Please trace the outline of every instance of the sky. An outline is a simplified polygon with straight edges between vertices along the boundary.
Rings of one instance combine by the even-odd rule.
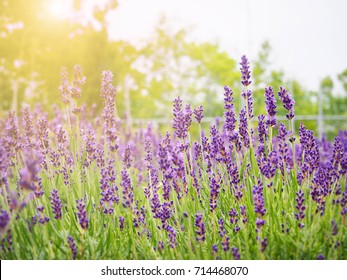
[[[238,59],[245,53],[251,60],[256,57],[262,43],[266,40],[270,43],[272,49],[270,60],[273,69],[282,69],[288,78],[295,78],[310,90],[318,89],[320,80],[328,75],[335,76],[347,68],[347,1],[341,0],[119,0],[119,7],[109,15],[110,33],[110,38],[128,40],[135,44],[150,39],[154,29],[162,15],[166,17],[171,29],[187,28],[189,39],[200,42],[220,43],[221,49],[228,52],[232,58]]]

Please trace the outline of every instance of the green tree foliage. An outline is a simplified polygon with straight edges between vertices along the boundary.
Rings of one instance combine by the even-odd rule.
[[[124,41],[110,41],[108,37],[107,13],[117,7],[117,1],[111,1],[105,6],[95,6],[92,17],[85,21],[71,17],[64,19],[53,17],[47,12],[47,6],[50,1],[42,0],[0,1],[0,87],[1,106],[3,110],[19,110],[23,102],[31,104],[41,102],[48,109],[55,103],[61,103],[59,89],[61,68],[66,67],[72,77],[73,65],[80,64],[87,81],[83,88],[82,102],[89,104],[97,103],[100,111],[102,103],[99,95],[101,74],[103,70],[112,70],[118,90],[117,99],[117,109],[120,117],[127,115],[133,118],[146,118],[169,117],[171,110],[172,100],[180,94],[184,102],[190,102],[193,106],[204,105],[205,116],[223,116],[223,86],[228,85],[234,90],[235,106],[238,111],[242,104],[240,89],[239,57],[232,58],[216,44],[191,42],[187,38],[187,30],[172,31],[164,19],[160,21],[151,39],[139,47]],[[252,84],[255,114],[265,113],[264,94],[265,86],[271,85],[276,95],[281,85],[290,91],[297,101],[295,109],[297,115],[315,115],[318,111],[318,93],[306,90],[299,81],[288,79],[282,71],[271,69],[270,59],[271,49],[269,42],[264,42],[256,58],[251,58]],[[321,85],[324,101],[324,114],[346,114],[347,69],[338,76],[344,90],[344,95],[334,95],[334,85],[330,77],[323,79]],[[80,10],[84,0],[74,0],[74,11]],[[286,115],[281,103],[277,99],[278,115]],[[315,129],[316,123],[307,123],[308,128]]]

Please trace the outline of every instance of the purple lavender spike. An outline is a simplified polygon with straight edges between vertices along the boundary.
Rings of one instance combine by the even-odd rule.
[[[251,84],[250,77],[250,72],[249,68],[250,68],[248,59],[247,58],[244,54],[241,58],[241,64],[240,62],[241,68],[240,66],[241,76],[241,81],[242,85],[246,86],[246,87]]]
[[[239,250],[238,248],[233,246],[232,249],[232,253],[233,257],[235,260],[239,260],[240,259],[240,255]]]
[[[265,89],[265,96],[266,110],[268,114],[266,124],[273,127],[276,126],[277,122],[276,121],[276,110],[277,106],[275,105],[276,101],[272,87],[268,87],[266,88]]]
[[[124,217],[120,216],[119,219],[119,226],[120,230],[123,230],[124,228],[124,221],[125,221]]]
[[[256,214],[260,217],[264,216],[266,212],[264,201],[263,189],[263,185],[261,181],[259,180],[257,186],[254,186],[252,192],[254,204],[254,210]]]
[[[10,221],[10,217],[7,211],[3,210],[1,210],[0,213],[0,233],[4,233]]]
[[[89,220],[87,216],[86,207],[86,206],[82,199],[78,200],[76,200],[77,206],[77,214],[79,221],[80,224],[83,229],[88,229],[89,225]]]
[[[288,112],[286,115],[287,119],[289,120],[293,119],[295,115],[294,112],[294,106],[295,102],[286,89],[282,87],[280,87],[280,92],[279,90],[278,95],[283,104],[283,106]]]
[[[211,181],[210,192],[210,211],[212,212],[216,209],[217,205],[217,200],[220,190],[220,186],[216,180],[215,177],[212,177]]]
[[[54,215],[54,218],[59,220],[62,219],[62,204],[59,196],[58,191],[57,189],[53,189],[51,193],[51,197],[50,198],[52,207],[52,211]]]
[[[194,112],[194,116],[197,122],[200,124],[202,119],[203,119],[204,115],[203,114],[203,107],[200,105],[199,107],[194,109],[193,114]]]
[[[125,150],[123,156],[123,162],[124,168],[129,169],[131,166],[132,161],[131,157],[131,153],[129,145],[128,144],[125,148]]]
[[[186,106],[184,111],[182,108],[182,101],[180,97],[178,95],[178,98],[174,100],[173,105],[173,116],[174,114],[173,123],[173,127],[175,130],[175,134],[178,138],[183,139],[187,136],[189,128],[191,124],[192,120],[191,118],[193,113],[189,105]]]
[[[199,241],[205,241],[205,225],[202,219],[202,215],[199,211],[196,215],[195,224],[194,224],[197,229],[196,232],[197,235],[196,240]]]
[[[248,123],[246,113],[246,109],[244,108],[242,108],[240,112],[240,115],[239,132],[241,140],[246,148],[249,148],[250,146],[250,141],[248,131]]]
[[[70,236],[68,236],[68,244],[72,253],[72,256],[75,261],[77,254],[77,249],[74,238]]]
[[[301,189],[295,194],[297,195],[296,200],[296,208],[298,211],[298,213],[295,213],[295,218],[299,221],[298,226],[300,229],[304,227],[304,225],[302,222],[302,221],[305,217],[305,211],[306,207],[304,204],[305,199],[304,198],[304,193]]]

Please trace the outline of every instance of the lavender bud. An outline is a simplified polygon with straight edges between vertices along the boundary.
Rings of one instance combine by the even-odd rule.
[[[242,85],[246,86],[246,87],[251,84],[250,77],[250,72],[249,68],[250,68],[248,59],[247,58],[244,54],[241,58],[241,64],[240,62],[241,68],[240,66],[241,74],[241,81]]]
[[[51,193],[51,197],[50,198],[52,207],[52,211],[54,215],[54,218],[60,220],[62,217],[62,204],[59,196],[58,193],[57,189],[53,189]]]
[[[238,248],[233,246],[232,249],[232,254],[234,259],[236,260],[240,260],[240,255],[239,250]]]
[[[89,225],[89,220],[87,216],[86,207],[86,206],[82,199],[78,200],[76,200],[77,206],[77,214],[79,221],[80,224],[83,229],[88,229]]]
[[[205,225],[202,219],[202,215],[199,211],[196,215],[195,224],[194,224],[197,229],[196,232],[197,235],[196,240],[199,241],[205,241]]]
[[[77,255],[77,249],[74,238],[70,236],[68,236],[68,244],[71,250],[73,259],[75,260]]]

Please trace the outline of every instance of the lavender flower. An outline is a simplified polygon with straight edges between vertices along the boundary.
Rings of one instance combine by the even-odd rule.
[[[268,155],[267,157],[258,158],[258,164],[261,172],[265,177],[269,179],[275,176],[277,170],[278,164],[278,158],[277,151],[271,151]]]
[[[158,249],[161,251],[165,250],[164,249],[164,242],[160,241],[158,241]]]
[[[168,225],[167,224],[166,228],[165,228],[168,233],[169,237],[169,242],[170,247],[174,249],[177,245],[177,234],[175,230],[172,226]]]
[[[173,128],[175,129],[175,133],[178,138],[183,139],[187,136],[188,131],[191,124],[191,120],[192,112],[190,106],[186,107],[184,111],[182,108],[182,101],[178,95],[178,98],[174,100],[173,109],[173,113],[174,117],[173,122]]]
[[[240,112],[240,116],[239,131],[240,136],[241,140],[243,143],[245,148],[249,148],[250,146],[250,141],[248,131],[248,123],[247,119],[246,112],[245,108],[242,108]]]
[[[108,146],[110,151],[115,151],[118,147],[117,140],[118,138],[116,132],[115,104],[116,92],[116,87],[112,85],[113,75],[111,71],[104,71],[102,74],[102,82],[100,95],[103,100],[105,106],[102,113],[103,121],[103,126],[104,132]]]
[[[230,223],[232,224],[236,224],[238,221],[238,214],[236,210],[237,209],[231,208],[229,212],[230,219]]]
[[[19,184],[22,189],[29,190],[33,191],[36,190],[36,186],[39,179],[37,175],[40,170],[39,164],[38,161],[32,161],[27,163],[25,167],[21,169],[20,174],[20,179]]]
[[[202,219],[202,215],[199,211],[196,215],[195,224],[194,224],[197,229],[196,232],[197,235],[196,240],[199,241],[205,241],[205,225]]]
[[[240,255],[239,250],[238,248],[233,246],[232,249],[232,254],[234,259],[236,260],[240,260]]]
[[[167,220],[169,220],[171,216],[172,211],[172,207],[173,203],[172,201],[170,202],[165,202],[161,205],[161,209],[160,218],[163,225],[164,227],[167,223]]]
[[[86,207],[86,206],[82,199],[78,200],[76,200],[77,206],[77,214],[79,221],[80,224],[83,229],[88,229],[89,225],[89,220],[87,216]]]
[[[214,176],[211,180],[210,193],[210,211],[212,212],[216,209],[217,205],[217,200],[220,190],[220,186],[217,182]]]
[[[224,227],[224,222],[222,218],[218,220],[219,230],[218,232],[221,237],[225,236],[226,235],[226,231]]]
[[[128,144],[125,148],[125,150],[123,156],[123,162],[124,168],[129,169],[131,166],[132,161],[131,157],[131,153],[129,145]]]
[[[82,75],[82,67],[79,65],[75,65],[73,71],[74,75],[74,79],[73,80],[72,85],[70,88],[71,93],[71,97],[74,99],[77,99],[81,97],[81,92],[82,94],[81,87],[86,81],[86,77]]]
[[[241,68],[240,66],[241,74],[241,81],[242,85],[246,86],[246,87],[251,84],[250,77],[250,72],[249,68],[250,68],[248,59],[247,58],[244,54],[241,58],[241,64],[240,62]]]
[[[39,205],[41,206],[37,206],[36,211],[37,209],[37,215],[36,217],[32,217],[34,223],[34,220],[39,222],[39,223],[43,225],[49,222],[50,220],[50,218],[43,214],[44,210],[45,209],[43,205]]]
[[[3,234],[5,232],[8,225],[10,221],[10,217],[7,211],[3,210],[1,210],[0,213],[0,233]]]
[[[294,106],[295,102],[290,95],[286,89],[282,87],[280,87],[280,91],[278,93],[279,97],[283,104],[283,106],[288,112],[286,115],[287,119],[290,120],[294,118]]]
[[[247,104],[248,119],[249,119],[253,118],[254,114],[253,116],[253,102],[252,91],[249,90],[245,91],[246,90],[242,91],[242,97],[246,100]]]
[[[212,252],[215,257],[218,253],[218,249],[217,244],[213,244],[212,247]]]
[[[119,226],[120,230],[123,230],[124,228],[124,221],[125,221],[124,217],[120,216],[119,219]]]
[[[261,242],[261,252],[263,252],[264,253],[267,247],[268,243],[267,242],[267,238],[264,238]]]
[[[130,177],[127,171],[128,170],[123,169],[121,172],[122,182],[121,180],[121,185],[123,188],[123,192],[122,190],[123,196],[123,203],[122,203],[125,208],[131,206],[134,200],[133,189],[131,183]]]
[[[242,223],[245,224],[246,224],[248,220],[247,215],[246,206],[240,206],[240,210],[242,217]]]
[[[201,105],[197,108],[195,108],[193,112],[195,117],[196,121],[200,124],[203,117],[204,117],[203,112],[203,108]]]
[[[59,91],[60,91],[63,103],[67,105],[71,102],[71,87],[69,84],[69,76],[66,68],[63,68],[61,72],[61,83],[59,87]]]
[[[233,99],[232,94],[233,96],[233,92],[228,86],[224,86],[224,105],[225,113],[224,111],[225,121],[225,126],[226,132],[227,130],[231,136],[234,132],[236,125],[235,126],[236,121],[236,117],[235,110],[233,103]]]
[[[72,253],[72,257],[74,261],[75,260],[77,255],[77,249],[74,238],[70,236],[68,236],[68,244]]]
[[[256,231],[260,230],[265,224],[266,221],[258,217],[256,219],[256,229],[257,227]]]
[[[222,238],[222,247],[225,252],[229,251],[230,249],[230,237],[226,235],[226,231],[224,227],[224,222],[222,218],[218,220],[219,230],[219,234]]]
[[[33,117],[30,111],[28,106],[25,106],[23,109],[23,115],[24,126],[26,147],[30,148],[34,148],[35,146],[35,142],[33,138],[34,134],[35,135],[33,123]]]
[[[281,122],[280,125],[277,138],[278,142],[279,158],[279,163],[282,174],[283,174],[288,171],[284,169],[286,168],[285,167],[288,163],[288,154],[287,156],[288,149],[288,145],[286,142],[287,135],[289,134],[287,130],[286,129],[285,125]]]
[[[144,148],[146,153],[145,156],[144,161],[145,159],[146,163],[147,169],[151,169],[151,163],[153,159],[153,154],[151,145],[150,140],[151,139],[147,138],[145,139]]]
[[[268,132],[264,122],[265,116],[261,114],[261,115],[258,116],[258,127],[259,139],[260,143],[264,143],[265,139],[266,141],[267,139]]]
[[[344,156],[344,148],[341,140],[340,137],[336,137],[334,141],[333,152],[333,156],[331,160],[331,166],[336,170],[338,170],[339,165],[341,162]]]
[[[230,237],[225,235],[222,238],[222,242],[221,242],[223,250],[224,251],[226,252],[230,250]]]
[[[272,126],[272,127],[276,126],[276,108],[277,106],[275,105],[276,101],[272,87],[268,87],[266,88],[265,89],[265,99],[267,115],[267,120],[266,122],[268,126]]]
[[[58,191],[57,189],[53,189],[51,193],[51,197],[50,198],[52,206],[52,211],[54,215],[54,218],[59,220],[62,219],[62,204],[59,196]]]
[[[263,185],[261,181],[258,181],[258,185],[253,187],[252,194],[253,194],[254,210],[256,214],[260,217],[264,216],[266,212],[264,201],[263,190]]]
[[[304,227],[304,225],[301,221],[305,218],[305,211],[306,207],[304,204],[304,193],[301,189],[295,194],[297,195],[296,200],[296,208],[298,211],[298,213],[295,213],[295,216],[298,221],[299,221],[298,226],[300,229]]]

